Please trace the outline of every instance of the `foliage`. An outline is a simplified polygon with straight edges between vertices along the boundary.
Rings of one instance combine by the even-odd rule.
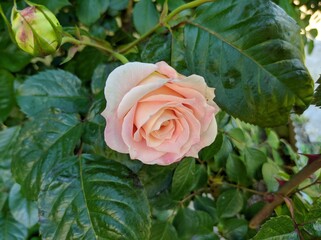
[[[251,220],[266,203],[274,201],[275,193],[308,163],[308,158],[298,153],[287,135],[290,128],[288,121],[290,112],[302,113],[313,99],[313,82],[304,63],[304,47],[300,29],[304,27],[299,19],[283,9],[287,1],[276,1],[280,6],[265,0],[160,0],[152,1],[110,0],[106,1],[62,0],[57,1],[34,0],[35,3],[42,4],[55,13],[64,30],[63,44],[58,51],[47,57],[31,57],[15,46],[3,21],[0,21],[0,178],[0,239],[164,239],[279,239],[314,239],[321,236],[320,170],[309,176],[287,196],[286,203],[277,207],[272,218],[265,222],[259,230],[250,226]],[[219,133],[214,143],[201,151],[198,158],[188,158],[169,166],[145,165],[105,146],[104,138],[105,121],[100,115],[106,104],[103,92],[108,74],[127,59],[131,61],[154,62],[164,60],[185,75],[194,74],[203,75],[209,86],[217,88],[215,100],[222,110],[217,116]],[[13,2],[6,0],[1,2],[3,13],[9,18]],[[319,88],[314,96],[315,105],[320,105]],[[24,1],[16,1],[19,10],[27,6]],[[286,134],[281,134],[279,124],[285,126]]]

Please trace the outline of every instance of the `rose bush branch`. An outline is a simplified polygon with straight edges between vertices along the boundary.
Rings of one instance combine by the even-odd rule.
[[[77,45],[79,45],[90,46],[103,51],[110,54],[114,57],[120,61],[124,64],[128,62],[127,58],[124,55],[113,50],[109,43],[105,41],[100,39],[96,39],[91,37],[86,36],[82,36],[78,39],[75,38],[68,34],[68,36],[65,32],[64,35],[65,35],[62,40],[62,44],[67,43],[71,43]]]
[[[257,228],[265,219],[271,215],[273,211],[276,207],[284,202],[284,198],[292,193],[298,185],[302,183],[305,179],[309,178],[312,174],[321,168],[321,157],[320,157],[307,165],[300,171],[292,177],[290,181],[286,182],[279,190],[279,191],[274,194],[274,199],[271,203],[267,203],[260,212],[257,213],[252,219],[248,225],[252,228]]]
[[[137,45],[143,41],[155,32],[162,27],[166,26],[170,20],[172,20],[176,15],[185,10],[189,9],[194,8],[208,2],[213,2],[216,0],[196,0],[183,5],[182,5],[174,10],[169,14],[163,18],[161,18],[159,22],[152,28],[147,32],[137,39],[131,43],[122,48],[119,49],[119,53],[125,53],[129,51],[129,50]]]

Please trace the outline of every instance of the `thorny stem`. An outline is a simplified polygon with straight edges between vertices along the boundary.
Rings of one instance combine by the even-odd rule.
[[[196,7],[207,2],[212,2],[216,0],[196,0],[189,3],[182,5],[174,10],[163,19],[151,29],[139,38],[129,44],[125,47],[120,49],[119,52],[120,53],[125,53],[132,48],[144,40],[156,31],[162,27],[167,25],[168,22],[179,13],[187,9],[195,8]]]
[[[283,203],[285,197],[291,194],[297,186],[301,183],[316,171],[321,168],[321,157],[306,166],[300,171],[292,177],[292,179],[284,184],[277,193],[275,193],[274,197],[275,197],[273,201],[271,203],[267,203],[259,213],[253,217],[249,224],[250,227],[255,229],[256,228],[268,217],[272,214],[273,210],[279,205]]]

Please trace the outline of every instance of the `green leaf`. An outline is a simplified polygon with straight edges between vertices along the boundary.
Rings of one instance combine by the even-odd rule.
[[[17,221],[21,223],[28,228],[30,228],[35,225],[38,221],[38,211],[36,202],[35,202],[28,200],[22,196],[22,194],[20,190],[21,189],[20,185],[16,184],[14,184],[10,191],[9,198],[9,206],[11,213],[15,219]]]
[[[81,81],[74,75],[68,72],[61,70],[48,70],[28,78],[20,87],[18,91],[17,98],[18,104],[23,112],[30,116],[34,115],[44,109],[47,109],[51,107],[59,108],[65,112],[73,113],[86,111],[88,107],[88,100],[85,91],[81,87]]]
[[[33,4],[34,3],[40,4],[45,6],[50,10],[55,13],[56,13],[62,8],[71,4],[69,2],[68,0],[54,0],[56,1],[48,0],[32,0]]]
[[[229,131],[228,130],[228,135],[233,143],[237,148],[242,149],[245,147],[246,141],[245,135],[242,129],[238,128],[234,128]]]
[[[267,158],[265,154],[261,151],[255,148],[247,147],[245,147],[244,150],[244,160],[246,168],[247,174],[249,177],[253,179],[253,178],[257,177],[258,173],[260,173],[261,167],[265,161],[266,162],[267,162]]]
[[[267,130],[269,131],[267,132],[268,136],[267,141],[272,148],[276,150],[279,148],[280,144],[280,140],[278,136],[275,131],[271,130]]]
[[[185,195],[191,191],[195,180],[195,176],[196,172],[195,167],[195,159],[193,158],[186,158],[180,162],[174,173],[172,182],[172,186],[171,191],[174,198],[175,199],[182,199]]]
[[[227,175],[230,180],[242,185],[246,186],[250,184],[250,181],[248,177],[247,176],[246,168],[244,164],[240,158],[236,155],[234,154],[230,154],[227,159],[226,167],[226,171]]]
[[[320,84],[315,91],[314,95],[313,104],[314,104],[320,108],[321,106],[321,74],[320,76],[316,83]]]
[[[127,239],[148,239],[150,234],[150,214],[149,207],[146,195],[139,180],[136,175],[127,168],[118,163],[100,156],[87,155],[83,155],[78,157],[71,157],[63,159],[57,159],[58,164],[53,169],[44,181],[44,184],[39,195],[40,229],[43,238],[48,239]]]
[[[24,240],[27,238],[28,234],[28,229],[22,224],[18,222],[8,213],[4,214],[0,212],[0,239],[7,240]]]
[[[275,163],[269,162],[265,163],[264,162],[262,169],[263,178],[267,186],[269,192],[275,192],[278,190],[279,186],[279,184],[277,180],[275,179],[279,177],[279,170],[278,166]]]
[[[7,70],[11,72],[17,72],[21,70],[29,64],[32,58],[33,57],[19,49],[16,45],[12,43],[7,32],[2,32],[1,36],[0,37],[0,68],[6,69]]]
[[[194,201],[194,206],[195,210],[205,211],[206,212],[211,216],[213,220],[213,224],[219,223],[218,222],[218,220],[217,211],[215,207],[215,201],[207,197],[200,196],[196,196],[195,200]]]
[[[91,84],[91,89],[92,93],[97,94],[99,94],[102,90],[103,92],[106,82],[106,80],[108,76],[115,68],[119,66],[119,63],[113,63],[115,62],[108,64],[99,64],[95,69],[93,73]]]
[[[87,25],[90,25],[97,21],[100,17],[107,9],[109,5],[109,0],[90,0],[92,1],[84,0],[77,0],[76,11],[76,13],[78,17],[81,22]]]
[[[16,146],[20,146],[15,150],[12,166],[12,172],[17,182],[22,186],[22,190],[27,198],[34,199],[37,197],[42,183],[46,177],[48,173],[52,171],[52,167],[56,164],[57,160],[70,155],[73,153],[82,133],[82,126],[80,121],[77,116],[58,112],[53,110],[49,112],[46,111],[36,116],[34,120],[29,122],[24,125],[18,138]]]
[[[147,43],[145,43],[143,48],[141,52],[141,57],[142,61],[147,62],[155,63],[161,61],[170,62],[171,48],[171,40],[170,35],[169,35],[156,34],[151,37]]]
[[[110,8],[114,10],[118,11],[126,9],[127,5],[128,7],[128,1],[130,0],[110,0]]]
[[[0,87],[1,85],[0,92],[0,122],[3,122],[8,116],[14,105],[14,90],[13,86],[14,82],[14,76],[9,72],[5,70],[0,70]]]
[[[248,223],[246,220],[242,219],[229,219],[225,220],[221,223],[223,227],[222,233],[223,231],[223,236],[227,238],[226,239],[236,240],[241,239],[246,239],[245,236],[247,234],[248,228]]]
[[[272,218],[262,225],[261,229],[253,239],[254,240],[294,240],[299,239],[299,237],[295,231],[293,223],[290,217],[288,216],[283,215],[278,217]]]
[[[168,222],[164,222],[156,221],[152,224],[150,240],[178,240],[177,232],[176,231],[173,225]]]
[[[241,193],[237,190],[236,189],[232,189],[226,191],[219,195],[218,199],[217,200],[217,208],[218,214],[220,218],[227,218],[235,216],[238,213],[242,210],[243,206],[243,197]]]
[[[209,161],[213,159],[215,154],[221,149],[223,142],[223,134],[219,133],[215,139],[215,140],[211,145],[206,147],[201,150],[199,154],[200,158],[201,159],[205,161]]]
[[[158,23],[159,19],[159,13],[158,13],[154,4],[151,0],[140,0],[139,2],[135,4],[133,12],[133,19],[134,25],[137,31],[141,34],[143,34],[147,32]]]
[[[188,22],[185,28],[186,60],[189,71],[204,76],[209,85],[216,88],[216,96],[215,100],[222,109],[232,115],[244,121],[263,126],[275,126],[287,123],[290,111],[294,108],[297,113],[301,113],[309,106],[313,92],[313,81],[304,63],[304,51],[299,26],[279,7],[270,1],[262,0],[223,0],[201,5],[196,11],[194,20]]]
[[[188,208],[181,208],[178,212],[174,219],[173,223],[177,231],[180,240],[194,239],[194,236],[212,233],[213,231],[213,225],[214,225],[211,217],[206,213],[202,211],[194,211]]]
[[[152,198],[156,196],[161,192],[169,188],[170,186],[173,174],[173,168],[177,165],[173,164],[175,165],[164,166],[152,165],[143,165],[142,169],[138,172],[139,177],[143,184],[146,190],[148,198]]]

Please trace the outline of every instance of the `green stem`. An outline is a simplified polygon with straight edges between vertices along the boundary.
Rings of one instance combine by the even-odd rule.
[[[128,62],[127,58],[123,55],[117,52],[113,51],[107,43],[101,40],[97,40],[89,38],[87,39],[83,39],[79,40],[74,38],[70,36],[64,36],[62,42],[62,44],[67,43],[71,43],[77,45],[82,45],[94,47],[101,50],[106,52],[110,54],[114,57],[121,61],[124,64]]]
[[[275,208],[279,205],[283,203],[285,197],[289,195],[294,191],[296,187],[306,179],[310,177],[316,171],[321,168],[321,156],[320,158],[314,161],[306,166],[300,171],[291,178],[291,180],[284,184],[277,193],[275,193],[273,202],[269,203],[266,204],[261,211],[256,214],[251,220],[249,224],[250,228],[257,228],[266,218],[270,216]]]
[[[11,40],[15,43],[16,43],[15,38],[13,31],[11,27],[11,25],[9,21],[3,11],[1,4],[0,5],[0,14],[2,17],[7,27]],[[16,5],[15,1],[14,3],[14,7]]]
[[[140,37],[123,48],[122,48],[118,51],[121,53],[125,53],[132,48],[144,40],[148,37],[153,33],[162,27],[166,25],[167,25],[168,22],[179,13],[185,10],[189,9],[194,8],[207,2],[213,2],[216,0],[196,0],[189,3],[182,5],[174,10],[157,24],[151,29]]]

